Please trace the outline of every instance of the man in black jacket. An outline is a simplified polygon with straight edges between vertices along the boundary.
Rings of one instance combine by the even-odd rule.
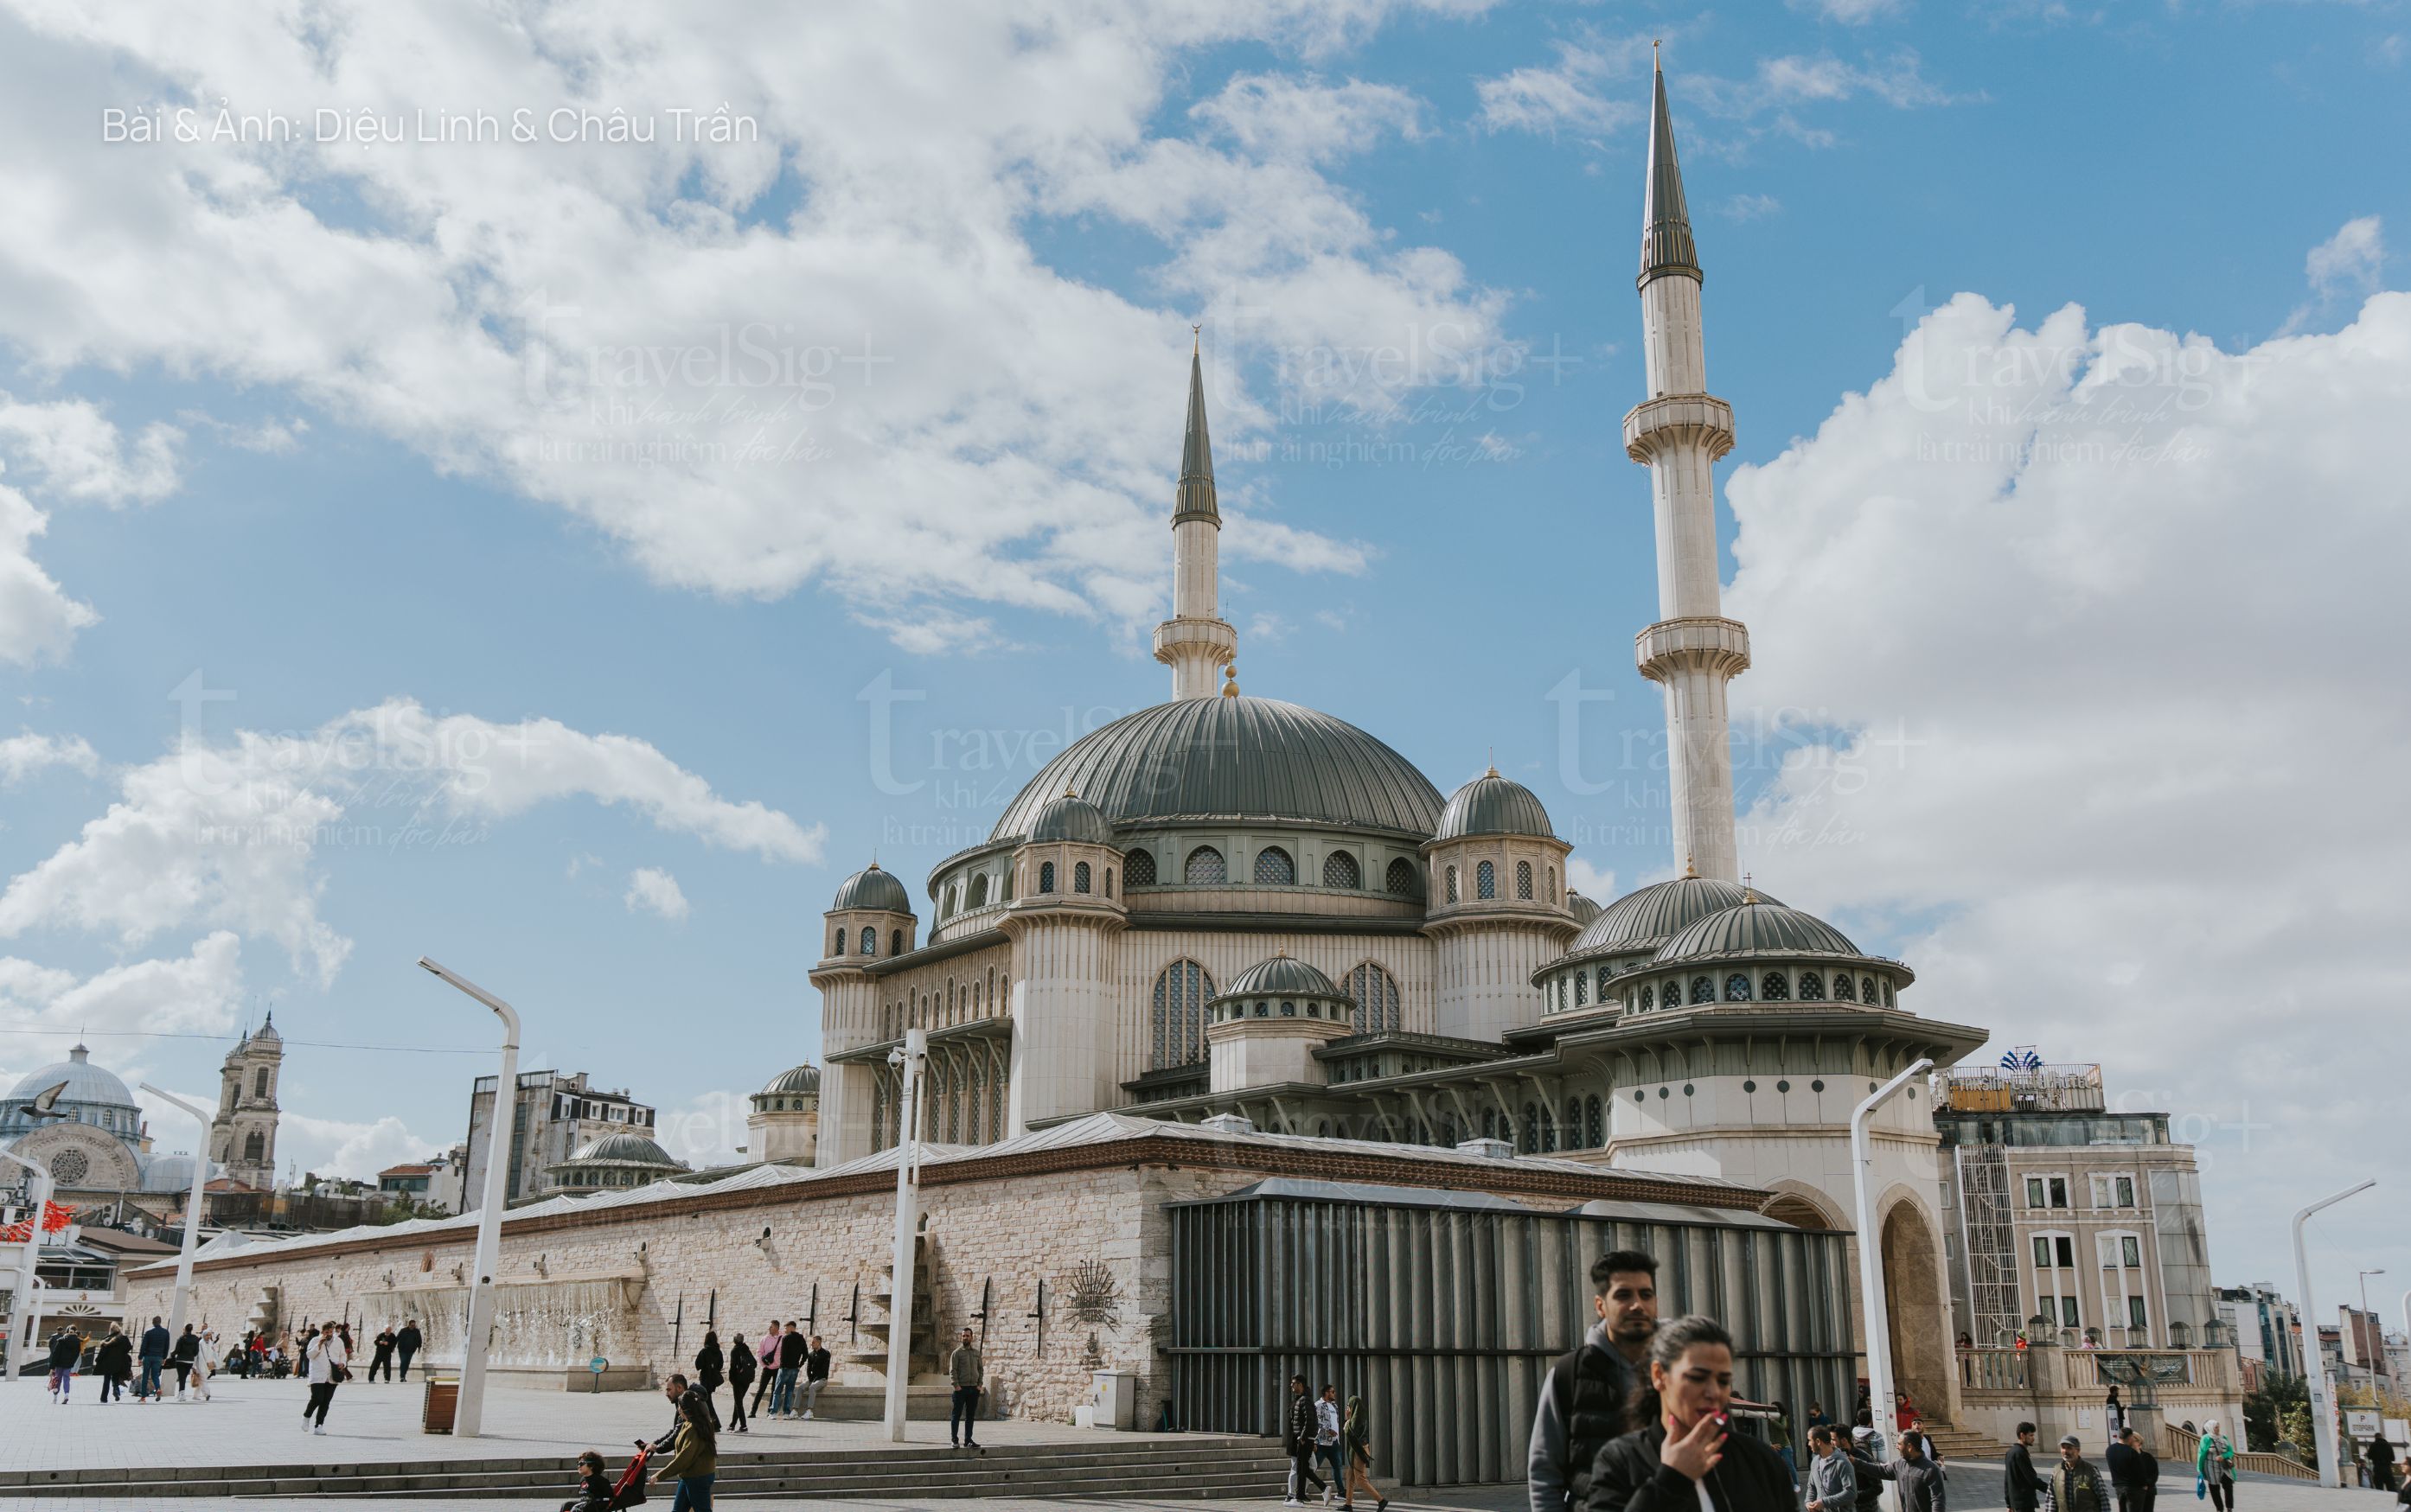
[[[771,1399],[771,1417],[796,1418],[799,1410],[796,1403],[796,1382],[809,1357],[808,1340],[797,1331],[796,1322],[789,1320],[781,1338],[777,1359],[778,1381]]]
[[[805,1356],[801,1414],[802,1420],[812,1420],[817,1398],[828,1382],[832,1364],[831,1353],[824,1346],[822,1337],[816,1334],[810,1337],[808,1352]]]
[[[397,1339],[396,1331],[388,1322],[373,1339],[373,1358],[363,1379],[373,1382],[377,1381],[381,1371],[386,1383],[390,1384],[394,1379],[392,1359]]]
[[[1912,1431],[1901,1434],[1902,1458],[1887,1467],[1888,1475],[1899,1486],[1901,1512],[1947,1512],[1947,1489],[1942,1465],[1927,1453],[1927,1440],[1922,1432]]]
[[[2143,1446],[2141,1432],[2130,1426],[2122,1430],[2119,1442],[2107,1454],[2108,1466],[2120,1512],[2154,1512],[2159,1474],[2159,1462]]]
[[[1600,1447],[1624,1431],[1623,1409],[1658,1321],[1654,1257],[1636,1251],[1615,1251],[1603,1256],[1591,1269],[1596,1319],[1579,1347],[1557,1359],[1543,1379],[1527,1454],[1527,1490],[1530,1512],[1562,1512],[1581,1505],[1587,1495],[1591,1468]]]
[[[1318,1435],[1318,1416],[1304,1375],[1292,1375],[1290,1385],[1292,1394],[1284,1420],[1283,1447],[1291,1461],[1284,1506],[1302,1506],[1308,1485],[1319,1497],[1325,1492],[1326,1485],[1315,1473],[1311,1465]]]
[[[400,1379],[406,1384],[412,1359],[423,1345],[423,1338],[415,1319],[405,1319],[404,1325],[395,1335],[395,1351],[400,1369]]]
[[[2030,1452],[2037,1435],[2037,1426],[2028,1420],[2017,1424],[2015,1441],[2007,1452],[2004,1468],[2004,1498],[2009,1512],[2037,1512],[2041,1483],[2033,1464]]]

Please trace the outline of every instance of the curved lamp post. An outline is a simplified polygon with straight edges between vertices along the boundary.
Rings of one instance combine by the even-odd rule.
[[[884,1429],[890,1442],[904,1442],[908,1408],[910,1359],[916,1277],[914,1266],[917,1220],[917,1183],[920,1073],[928,1055],[927,1030],[917,1027],[907,1029],[903,1045],[890,1053],[889,1063],[898,1069],[900,1082],[896,1216],[890,1289],[888,1352],[884,1415]]]
[[[1892,1410],[1894,1388],[1879,1234],[1876,1224],[1871,1175],[1872,1157],[1869,1121],[1879,1107],[1914,1079],[1932,1069],[1931,1058],[1920,1058],[1858,1104],[1850,1119],[1850,1133],[1861,1268],[1863,1316],[1865,1322],[1870,1396],[1876,1420],[1881,1422]],[[1901,1505],[1896,1486],[1888,1493],[1895,1508]],[[1897,1449],[1898,1429],[1894,1427],[1893,1447]]]
[[[2292,1233],[2306,1346],[2304,1351],[2310,1409],[2314,1426],[2319,1485],[2330,1487],[2343,1486],[2333,1403],[2330,1392],[2324,1359],[2317,1340],[2317,1321],[2302,1231],[2310,1216],[2376,1185],[2374,1178],[2333,1194],[2301,1210],[2293,1219]]]
[[[202,1109],[145,1082],[139,1088],[196,1118],[201,1132],[197,1141],[194,1171],[186,1209],[168,1327],[171,1339],[180,1338],[186,1321],[198,1226],[208,1170],[207,1139],[210,1127],[210,1115]]]
[[[474,1259],[474,1274],[464,1333],[464,1352],[454,1424],[456,1438],[480,1435],[483,1395],[495,1302],[494,1275],[499,1264],[499,1233],[505,1191],[506,1162],[514,1142],[517,1103],[515,1088],[520,1033],[519,1018],[511,1006],[423,955],[416,965],[492,1010],[503,1022],[504,1032]]]
[[[10,1350],[7,1369],[13,1374],[20,1371],[27,1357],[26,1351],[34,1320],[36,1268],[42,1230],[42,1217],[53,1185],[47,1167],[37,1160],[0,1148],[0,1157],[29,1171],[27,1185],[30,1211],[29,1236],[22,1253],[10,1316]]]

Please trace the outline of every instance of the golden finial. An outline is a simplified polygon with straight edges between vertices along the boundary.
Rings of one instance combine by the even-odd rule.
[[[1202,324],[1192,324],[1192,356],[1198,356],[1200,348],[1202,327]]]
[[[1754,892],[1752,874],[1744,873],[1745,903],[1754,904],[1760,901]]]
[[[1063,796],[1067,799],[1075,798],[1077,794],[1074,785],[1068,781]]]
[[[1225,666],[1225,682],[1221,690],[1221,696],[1228,698],[1235,698],[1240,695],[1236,678],[1236,664],[1235,660]]]
[[[1696,871],[1693,856],[1687,854],[1686,861],[1686,866],[1684,875],[1686,879],[1696,879],[1698,875]]]

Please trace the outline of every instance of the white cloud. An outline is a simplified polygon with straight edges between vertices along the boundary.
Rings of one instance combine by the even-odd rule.
[[[2128,325],[2092,329],[2073,307],[2020,329],[2010,312],[1966,294],[1924,318],[1886,375],[1770,464],[1737,469],[1727,491],[1739,525],[1730,611],[1752,627],[1754,666],[1734,687],[1737,711],[1775,724],[1791,756],[1745,836],[1746,862],[1786,900],[1894,934],[1921,975],[1912,1006],[2062,1059],[2106,1062],[2113,1089],[2179,1115],[2178,1135],[2202,1144],[2220,1263],[2278,1261],[2242,1215],[2291,1209],[2299,1175],[2346,1149],[2390,1183],[2411,1177],[2404,1145],[2364,1138],[2390,1113],[2382,1080],[2339,1074],[2335,1047],[2389,1043],[2411,975],[2394,943],[2411,894],[2395,859],[2411,841],[2411,797],[2392,777],[2411,734],[2398,656],[2411,631],[2397,566],[2411,550],[2393,433],[2411,406],[2411,295],[2377,294],[2345,329],[2228,354],[2203,339]]]
[[[153,1032],[218,1033],[233,1026],[241,1002],[243,983],[240,941],[233,933],[218,930],[195,942],[184,957],[128,961],[86,976],[13,956],[0,956],[0,1006],[14,1028],[46,1031],[48,1038],[36,1040],[40,1059],[59,1059],[79,1036]]]
[[[318,915],[324,879],[314,863],[322,847],[429,844],[447,824],[507,819],[544,802],[579,797],[640,812],[658,828],[779,863],[818,862],[825,832],[755,802],[731,802],[646,742],[624,735],[591,735],[542,718],[504,724],[463,715],[435,717],[412,701],[398,699],[345,714],[302,735],[241,732],[225,746],[190,735],[176,751],[122,774],[120,797],[72,841],[12,879],[0,897],[0,937],[44,927],[111,932],[131,947],[165,930],[197,923],[267,936],[284,945],[299,968],[331,982],[352,946]]]
[[[1823,19],[1849,25],[1861,25],[1899,14],[1907,8],[1907,0],[1789,0],[1794,9],[1811,9]]]
[[[738,1150],[749,1141],[745,1122],[751,1108],[748,1091],[715,1090],[702,1093],[677,1109],[657,1112],[653,1138],[671,1156],[695,1169],[727,1165],[750,1158]]]
[[[1619,895],[1616,873],[1612,869],[1603,869],[1578,856],[1570,856],[1566,862],[1568,885],[1598,904],[1604,905]]]
[[[342,1177],[373,1181],[380,1171],[393,1165],[423,1161],[449,1145],[413,1133],[399,1117],[388,1115],[370,1122],[332,1119],[286,1111],[280,1115],[276,1153],[280,1162],[279,1181],[288,1169],[323,1177]]]
[[[179,452],[184,432],[159,421],[146,426],[130,449],[98,405],[80,400],[28,403],[0,390],[0,447],[38,474],[42,493],[62,501],[112,504],[156,502],[181,486]]]
[[[2312,248],[2305,258],[2305,273],[2312,298],[2292,312],[2277,334],[2287,337],[2303,329],[2318,316],[2332,311],[2344,301],[2377,292],[2385,258],[2381,218],[2373,214],[2348,221],[2329,240]]]
[[[1779,199],[1773,196],[1754,193],[1742,193],[1728,197],[1717,207],[1719,214],[1736,222],[1746,222],[1778,213],[1782,208]]]
[[[48,517],[15,488],[0,483],[0,660],[25,666],[64,656],[78,631],[98,621],[99,616],[91,606],[74,599],[30,557],[31,543],[47,529]]]
[[[98,771],[98,758],[93,748],[80,736],[56,737],[29,733],[0,739],[0,785],[14,785],[33,774],[61,765],[92,777]]]
[[[690,905],[675,878],[666,870],[643,866],[633,871],[622,901],[631,913],[641,908],[673,923],[683,923],[690,915]]]
[[[1638,39],[1627,39],[1621,43],[1585,45],[1563,41],[1556,43],[1556,61],[1548,66],[1528,66],[1474,80],[1482,125],[1492,131],[1527,131],[1554,137],[1562,132],[1595,140],[1642,120],[1641,99],[1602,94],[1601,84],[1638,74]]]
[[[1142,623],[1155,618],[1166,578],[1161,518],[1176,449],[1188,322],[1215,319],[1228,358],[1263,357],[1271,341],[1360,350],[1454,330],[1463,348],[1496,344],[1503,300],[1438,249],[1397,242],[1315,165],[1415,124],[1412,97],[1384,84],[1254,71],[1163,131],[1165,97],[1202,51],[1245,42],[1315,52],[1365,35],[1394,7],[1366,0],[1339,11],[1268,0],[1254,4],[965,11],[939,28],[905,12],[860,7],[751,33],[742,48],[697,46],[684,13],[631,8],[604,27],[567,6],[477,21],[384,7],[330,28],[301,13],[255,9],[209,21],[172,7],[39,12],[0,46],[0,126],[20,148],[0,160],[0,203],[47,209],[0,221],[0,260],[38,298],[0,301],[0,332],[41,371],[145,370],[257,387],[558,508],[614,541],[658,580],[728,594],[778,595],[810,583],[883,606],[897,636],[935,650],[959,642],[916,630],[920,605],[1017,608]],[[236,102],[305,120],[329,102],[391,118],[426,104],[427,78],[446,79],[445,106],[509,114],[530,101],[626,107],[658,127],[653,145],[106,145],[92,124],[101,102]],[[1057,216],[1105,216],[1161,241],[1160,309],[1045,265],[1031,227]],[[701,100],[753,118],[760,139],[723,147],[672,142],[673,111]],[[1234,382],[1220,389],[1218,431],[1235,437],[1269,414]],[[1411,366],[1384,383],[1457,382],[1456,374]]]

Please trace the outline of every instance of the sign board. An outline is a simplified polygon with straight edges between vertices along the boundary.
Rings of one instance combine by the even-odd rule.
[[[2381,1423],[2381,1414],[2377,1409],[2357,1408],[2346,1408],[2345,1415],[2348,1430],[2356,1439],[2369,1439],[2378,1435]]]
[[[608,1362],[606,1358],[598,1355],[590,1360],[590,1371],[598,1375],[605,1373],[608,1367]]]

